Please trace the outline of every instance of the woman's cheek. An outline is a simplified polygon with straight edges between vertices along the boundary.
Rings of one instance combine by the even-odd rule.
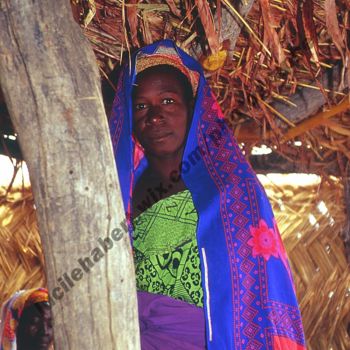
[[[143,131],[145,127],[145,124],[144,119],[139,119],[134,121],[133,129],[137,137],[141,136]]]
[[[29,325],[28,332],[31,336],[35,336],[38,332],[38,326],[35,325],[31,325],[30,327]]]

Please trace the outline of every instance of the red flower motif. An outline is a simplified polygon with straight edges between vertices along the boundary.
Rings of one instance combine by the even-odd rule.
[[[273,229],[270,229],[267,225],[265,221],[261,219],[259,222],[259,226],[255,227],[251,226],[250,231],[252,238],[247,242],[252,248],[252,253],[253,257],[260,255],[262,255],[266,261],[272,256],[279,258],[279,243],[276,239],[276,235]]]

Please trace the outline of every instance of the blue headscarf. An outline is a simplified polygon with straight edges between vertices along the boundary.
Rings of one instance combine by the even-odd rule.
[[[110,125],[113,146],[124,204],[129,218],[131,214],[132,190],[135,183],[147,166],[147,160],[143,157],[140,162],[136,161],[136,144],[132,136],[132,89],[137,72],[137,59],[141,56],[155,56],[167,51],[174,51],[186,70],[197,73],[198,78],[194,113],[187,139],[180,170],[169,180],[176,181],[179,173],[191,193],[199,219],[197,227],[197,241],[200,255],[206,326],[207,349],[212,350],[264,349],[303,350],[305,346],[302,324],[288,261],[270,205],[263,188],[237,145],[232,132],[224,122],[222,113],[204,77],[200,64],[180,49],[170,40],[164,40],[140,49],[131,59],[131,65],[126,67],[121,74],[113,107]]]

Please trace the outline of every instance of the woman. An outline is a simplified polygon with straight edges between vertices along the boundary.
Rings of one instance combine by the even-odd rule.
[[[301,320],[285,251],[269,204],[263,189],[241,152],[230,131],[223,120],[221,111],[205,79],[200,65],[177,47],[169,39],[143,48],[133,56],[130,67],[126,67],[121,76],[111,118],[111,133],[124,204],[130,223],[135,255],[136,281],[139,292],[139,307],[141,323],[141,340],[143,349],[304,349],[304,339]]]
[[[53,336],[51,310],[48,301],[48,293],[46,289],[40,288],[35,289],[24,290],[17,292],[3,304],[1,311],[0,338],[0,350],[47,350],[52,348],[53,342]]]

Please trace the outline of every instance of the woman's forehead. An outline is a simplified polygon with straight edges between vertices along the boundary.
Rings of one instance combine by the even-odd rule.
[[[178,79],[175,75],[167,73],[162,74],[152,74],[142,77],[138,79],[135,87],[137,91],[143,89],[160,89],[158,90],[166,89],[172,91],[172,90],[176,91],[178,90],[183,91],[183,85],[180,79]]]
[[[39,315],[40,316],[47,315],[51,315],[51,310],[49,305],[46,305],[46,303],[36,303],[26,307],[23,311],[22,317],[23,316],[30,317]]]

